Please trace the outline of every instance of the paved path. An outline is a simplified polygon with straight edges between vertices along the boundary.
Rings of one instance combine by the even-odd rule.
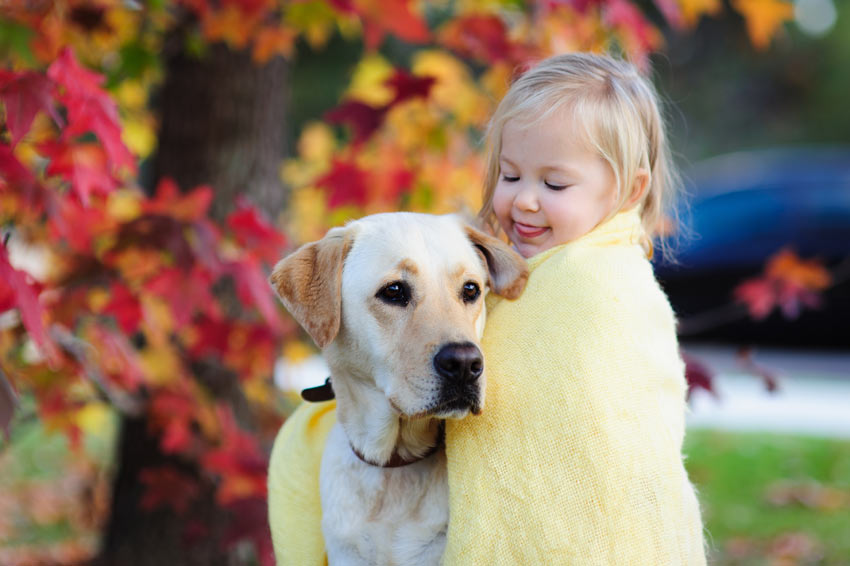
[[[735,348],[721,346],[685,345],[686,352],[720,372],[715,385],[720,399],[714,398],[703,391],[694,392],[688,423],[689,427],[749,431],[768,431],[850,438],[850,353],[776,350],[772,349],[758,349],[754,355],[757,363],[776,372],[779,382],[779,390],[770,394],[759,378],[744,374],[735,361]]]
[[[850,438],[850,353],[795,351],[760,349],[754,355],[755,361],[777,373],[779,381],[779,390],[774,393],[767,392],[761,379],[743,374],[735,361],[735,349],[727,346],[684,345],[688,353],[719,372],[716,382],[717,399],[699,390],[694,395],[688,420],[688,427],[753,431],[768,431]],[[329,372],[321,357],[314,357],[294,366],[280,362],[276,370],[276,381],[281,388],[298,390],[323,383]]]

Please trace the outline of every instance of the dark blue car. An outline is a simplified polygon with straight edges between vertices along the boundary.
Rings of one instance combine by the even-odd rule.
[[[732,290],[741,280],[760,274],[767,258],[782,248],[791,248],[802,258],[818,258],[829,267],[837,266],[850,257],[850,148],[819,148],[814,147],[743,152],[713,158],[697,164],[685,177],[690,193],[689,206],[680,213],[689,231],[675,246],[675,262],[657,260],[656,272],[682,322],[683,338],[716,341],[850,349],[850,276],[825,292],[822,309],[804,311],[797,319],[787,320],[777,311],[761,322],[727,316],[725,322],[722,312],[732,300]],[[694,321],[715,319],[722,323],[688,324]]]

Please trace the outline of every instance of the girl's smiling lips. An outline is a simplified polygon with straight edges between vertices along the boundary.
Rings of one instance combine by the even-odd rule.
[[[524,224],[518,222],[514,222],[514,230],[520,237],[525,238],[534,238],[541,235],[549,229],[546,227],[541,227]]]

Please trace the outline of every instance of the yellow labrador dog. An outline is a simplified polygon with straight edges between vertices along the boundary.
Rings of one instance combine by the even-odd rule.
[[[329,434],[321,465],[322,528],[330,565],[438,565],[446,542],[448,496],[442,420],[480,413],[484,402],[484,363],[478,345],[485,325],[485,290],[513,299],[523,291],[529,273],[523,259],[503,243],[466,225],[455,215],[438,216],[409,213],[392,213],[369,216],[330,231],[322,240],[303,246],[277,264],[270,279],[284,304],[322,349],[330,368],[339,419]]]

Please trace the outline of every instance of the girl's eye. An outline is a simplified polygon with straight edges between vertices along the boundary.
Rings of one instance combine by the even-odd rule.
[[[474,302],[480,295],[480,287],[474,281],[469,281],[464,284],[461,294],[462,298],[464,302],[469,303]]]
[[[519,180],[519,176],[514,176],[503,174],[502,179],[507,182],[515,182]]]
[[[549,182],[545,182],[546,187],[552,190],[553,190],[557,191],[562,190],[568,187],[568,185],[561,185],[553,184]]]

